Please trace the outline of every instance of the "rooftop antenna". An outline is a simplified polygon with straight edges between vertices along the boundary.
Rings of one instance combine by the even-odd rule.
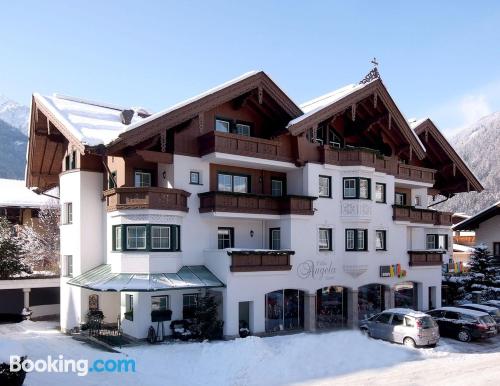
[[[380,75],[378,71],[378,66],[379,64],[375,56],[370,62],[373,66],[373,67],[370,71],[359,83],[360,84],[365,84],[380,78]]]

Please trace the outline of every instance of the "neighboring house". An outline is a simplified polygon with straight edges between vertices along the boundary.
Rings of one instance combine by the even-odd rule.
[[[491,253],[500,260],[500,201],[453,226],[453,232],[475,232],[475,245],[486,245]]]
[[[61,328],[66,331],[80,326],[89,310],[101,309],[108,323],[121,319],[124,333],[137,338],[146,338],[153,310],[172,309],[172,319],[191,319],[199,295],[213,293],[220,303],[225,336],[237,336],[240,324],[248,324],[252,334],[350,325],[389,306],[408,307],[424,310],[441,305],[441,265],[452,256],[451,214],[428,209],[428,195],[449,195],[470,190],[482,191],[482,186],[429,119],[408,124],[375,70],[361,82],[335,91],[298,107],[264,72],[252,72],[155,114],[70,97],[32,95],[27,184],[42,191],[59,185],[62,208],[61,247],[63,277],[61,281]]]
[[[7,280],[0,280],[0,314],[20,314],[24,308],[30,308],[33,318],[45,317],[59,314],[59,284],[60,280],[58,273],[44,272],[34,272],[34,275],[23,275]],[[20,180],[0,179],[0,216],[4,216],[14,225],[30,225],[37,229],[39,212],[42,207],[54,200],[44,195],[38,195],[27,188],[25,181]],[[45,231],[40,228],[40,232]]]
[[[453,263],[461,263],[466,266],[474,252],[474,248],[476,244],[475,235],[475,231],[463,231],[453,230]],[[452,217],[453,226],[471,217],[462,213],[454,213]]]

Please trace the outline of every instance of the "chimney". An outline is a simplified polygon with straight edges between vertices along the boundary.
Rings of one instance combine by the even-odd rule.
[[[126,110],[122,110],[120,114],[122,123],[126,125],[129,125],[131,122],[134,115],[134,110],[130,109],[124,109]]]

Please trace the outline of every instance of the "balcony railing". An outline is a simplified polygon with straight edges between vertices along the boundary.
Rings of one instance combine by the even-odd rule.
[[[445,251],[408,251],[409,257],[409,266],[442,266],[442,256]]]
[[[257,250],[228,250],[228,254],[231,258],[230,272],[247,272],[270,271],[287,271],[291,270],[290,257],[295,252],[286,250],[269,251]]]
[[[452,214],[450,213],[426,209],[422,209],[409,206],[405,206],[393,205],[393,220],[398,221],[408,221],[412,223],[417,223],[439,225],[447,225],[451,226],[452,224],[451,218]]]
[[[199,213],[216,212],[230,212],[252,214],[283,215],[283,214],[312,215],[314,214],[313,202],[317,197],[299,196],[290,195],[286,196],[272,196],[243,193],[223,192],[213,191],[198,194],[200,201]]]
[[[291,146],[286,146],[278,141],[254,137],[245,136],[236,134],[213,131],[205,134],[199,138],[200,151],[200,155],[204,155],[216,152],[259,158],[289,162],[294,162],[294,160]]]
[[[323,162],[326,163],[341,166],[362,166],[373,167],[376,171],[395,176],[396,178],[434,184],[435,178],[435,170],[401,163],[395,158],[384,156],[377,152],[370,149],[357,148],[339,149],[323,146],[322,153]]]
[[[154,209],[180,211],[188,212],[187,199],[191,194],[183,190],[158,187],[120,187],[107,190],[103,192],[104,197],[107,205],[107,211],[112,211],[126,209]]]

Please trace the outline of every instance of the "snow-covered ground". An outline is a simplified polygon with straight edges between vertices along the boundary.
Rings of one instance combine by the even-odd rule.
[[[79,376],[75,373],[29,373],[25,382],[26,386],[83,385],[121,385],[125,386],[184,385],[283,385],[287,384],[308,385],[368,385],[388,385],[493,384],[500,379],[500,336],[491,341],[467,343],[443,339],[435,349],[413,349],[367,338],[356,331],[344,331],[316,334],[302,334],[265,338],[251,337],[232,341],[211,343],[183,343],[139,346],[123,348],[121,353],[110,353],[101,351],[58,332],[54,323],[26,321],[22,323],[0,325],[0,340],[10,340],[21,344],[31,359],[46,359],[48,354],[55,358],[62,354],[65,359],[87,359],[91,362],[98,359],[134,359],[136,364],[135,373],[90,372],[87,376]]]

